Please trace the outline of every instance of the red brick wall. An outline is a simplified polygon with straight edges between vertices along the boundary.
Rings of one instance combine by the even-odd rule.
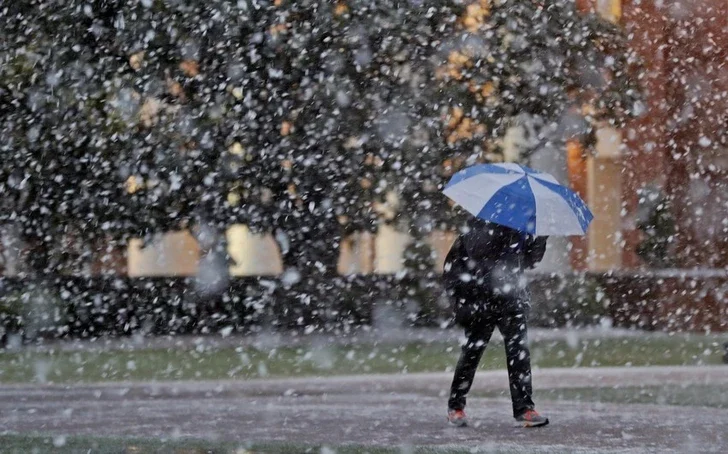
[[[623,266],[627,268],[638,267],[641,262],[635,251],[642,239],[640,232],[636,229],[634,217],[638,206],[638,190],[645,185],[655,183],[662,185],[666,184],[665,173],[665,144],[662,126],[665,122],[668,114],[664,85],[665,59],[663,44],[666,40],[664,19],[652,1],[634,2],[627,0],[623,2],[623,12],[622,23],[629,38],[630,45],[643,60],[645,70],[643,84],[646,111],[643,117],[631,122],[622,133],[626,144],[623,177],[623,201],[625,210],[624,227],[625,246],[623,257]]]
[[[693,0],[674,12],[668,25],[674,45],[669,47],[668,85],[671,108],[670,120],[675,125],[665,133],[670,139],[667,145],[668,166],[668,190],[682,206],[676,212],[680,229],[678,244],[681,265],[687,267],[728,267],[728,226],[720,224],[728,215],[728,163],[717,162],[728,153],[728,3],[724,0]]]
[[[728,307],[725,303],[725,293],[728,288],[728,274],[717,271],[705,271],[689,272],[666,270],[664,271],[643,271],[638,274],[627,272],[620,272],[609,275],[595,275],[605,292],[608,303],[608,312],[616,326],[637,328],[651,330],[711,332],[728,332]]]
[[[639,260],[633,252],[640,239],[630,221],[637,207],[636,190],[648,183],[659,183],[672,198],[678,226],[677,245],[679,267],[728,267],[728,227],[721,224],[728,211],[728,163],[720,162],[728,152],[728,4],[725,0],[693,0],[681,2],[658,2],[654,0],[623,0],[623,24],[630,37],[631,44],[645,62],[644,86],[647,97],[647,114],[624,130],[628,152],[624,164],[624,198],[626,211],[624,264],[629,267],[639,266]]]

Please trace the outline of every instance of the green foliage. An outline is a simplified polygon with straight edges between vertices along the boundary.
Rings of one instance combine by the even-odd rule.
[[[302,377],[384,373],[441,372],[453,366],[459,352],[458,341],[410,342],[380,340],[374,344],[345,343],[321,345],[302,344],[298,346],[255,348],[241,339],[237,347],[203,348],[197,345],[185,347],[129,350],[35,351],[31,349],[0,353],[0,365],[4,371],[0,378],[1,383],[27,383],[44,380],[57,383],[81,383],[130,381],[225,380],[265,379],[271,377]],[[590,336],[579,339],[579,330],[565,340],[546,336],[542,339],[532,332],[530,346],[534,365],[540,368],[563,367],[686,366],[722,364],[719,342],[725,342],[725,335],[714,336],[679,334],[674,335],[642,333],[638,336],[610,337]],[[502,340],[494,336],[481,363],[483,370],[503,370],[506,363]],[[39,378],[36,367],[39,362],[46,365],[47,374]]]
[[[605,291],[600,284],[597,278],[587,275],[573,277],[565,276],[539,276],[530,283],[529,288],[532,298],[532,307],[531,320],[537,326],[555,327],[562,326],[589,326],[598,325],[604,317],[608,315],[609,300]]]
[[[637,248],[637,253],[650,268],[668,268],[675,265],[674,248],[674,239],[677,232],[675,220],[669,199],[662,194],[648,191],[643,196],[644,203],[642,204],[643,218],[638,224],[638,228],[643,232],[643,240]]]
[[[573,1],[506,0],[498,2],[359,0],[348,1],[128,2],[113,0],[93,4],[78,0],[17,0],[0,12],[4,25],[0,43],[0,127],[2,134],[0,176],[0,222],[19,225],[27,242],[41,246],[36,255],[46,254],[57,238],[72,232],[94,243],[186,228],[221,230],[233,223],[245,223],[255,231],[277,232],[286,266],[329,273],[334,269],[342,231],[376,230],[380,207],[391,193],[400,200],[395,221],[403,231],[458,227],[465,214],[453,212],[440,191],[453,172],[475,162],[501,159],[497,142],[516,115],[527,114],[547,125],[588,103],[587,120],[617,122],[638,99],[631,74],[632,58],[618,29],[595,16],[577,14]],[[36,272],[54,269],[50,262],[39,260]]]

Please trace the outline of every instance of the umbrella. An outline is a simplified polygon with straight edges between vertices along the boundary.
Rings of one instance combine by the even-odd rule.
[[[584,235],[594,216],[580,197],[576,193],[560,184],[553,176],[513,163],[503,164],[484,164],[472,166],[462,170],[455,174],[445,188],[443,193],[466,210],[480,219],[509,227],[532,235],[557,236]]]

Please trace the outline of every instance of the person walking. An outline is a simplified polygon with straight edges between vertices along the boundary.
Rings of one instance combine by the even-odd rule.
[[[550,420],[536,411],[532,396],[532,376],[528,344],[527,327],[530,303],[523,272],[541,261],[546,250],[547,236],[534,236],[504,226],[474,218],[468,224],[468,231],[458,237],[447,255],[444,267],[445,286],[454,306],[455,321],[465,330],[466,340],[455,370],[448,403],[448,421],[455,426],[467,426],[467,418],[465,413],[466,397],[472,385],[476,370],[494,330],[498,328],[504,339],[514,418],[525,427],[546,426]]]
[[[494,330],[498,328],[504,338],[514,418],[525,427],[546,426],[550,421],[536,411],[532,398],[532,382],[527,330],[530,303],[523,271],[533,267],[544,258],[548,236],[585,235],[594,216],[580,196],[551,175],[516,163],[477,164],[463,169],[454,174],[442,192],[458,206],[474,216],[467,231],[455,241],[446,259],[444,270],[445,286],[453,302],[456,322],[464,328],[466,337],[453,379],[448,405],[448,421],[459,426],[468,425],[465,413],[466,397],[471,387],[477,367]]]

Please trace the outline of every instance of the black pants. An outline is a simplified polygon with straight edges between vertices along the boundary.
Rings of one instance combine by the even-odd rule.
[[[528,345],[527,332],[528,304],[524,303],[501,308],[486,309],[474,316],[458,322],[465,327],[466,342],[462,347],[462,351],[454,375],[448,405],[449,409],[464,409],[467,395],[471,387],[479,363],[495,328],[499,329],[504,339],[514,417],[518,417],[529,409],[533,409],[530,356]]]

